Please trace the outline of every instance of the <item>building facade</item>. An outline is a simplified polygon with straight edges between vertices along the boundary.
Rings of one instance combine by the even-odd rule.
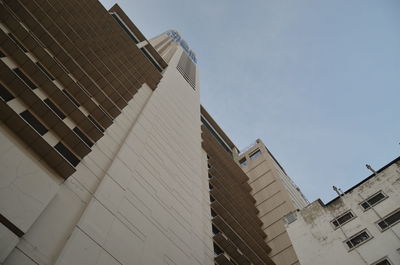
[[[63,265],[162,264],[275,264],[268,256],[271,250],[265,241],[266,236],[258,217],[247,176],[235,162],[233,152],[234,146],[205,110],[200,107],[200,91],[196,55],[176,31],[168,31],[149,41],[117,5],[107,11],[97,0],[58,0],[54,1],[32,0],[3,0],[1,4],[0,57],[1,76],[0,91],[0,169],[0,264],[14,265],[57,264]]]
[[[262,228],[267,237],[265,241],[272,249],[270,256],[275,263],[281,265],[286,265],[299,264],[297,256],[287,232],[282,218],[289,213],[295,210],[304,208],[308,202],[299,189],[293,182],[282,167],[259,138],[255,143],[250,146],[240,153],[236,155],[236,160],[242,168],[249,178],[248,182],[252,189],[251,193],[255,200],[258,211],[258,217],[263,223]]]
[[[391,265],[400,264],[400,157],[399,157],[361,182],[344,193],[337,189],[340,196],[325,204],[320,200],[315,201],[302,210],[293,212],[285,217],[287,224],[287,230],[296,252],[302,265],[311,265],[324,264],[328,265],[341,264],[364,265]]]

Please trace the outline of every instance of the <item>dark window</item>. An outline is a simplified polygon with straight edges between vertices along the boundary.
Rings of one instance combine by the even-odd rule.
[[[49,107],[50,108],[56,113],[56,115],[60,117],[60,119],[64,119],[66,117],[62,111],[50,100],[47,97],[44,101]]]
[[[55,79],[44,67],[41,63],[38,62],[36,63],[39,68],[40,68],[42,72],[44,72],[47,77],[51,80],[55,80]]]
[[[33,127],[40,135],[44,135],[48,130],[46,128],[32,113],[27,110],[23,111],[25,112],[20,113],[21,117]]]
[[[239,160],[240,166],[242,166],[243,167],[248,165],[248,162],[246,158],[247,157],[243,157],[243,158]]]
[[[393,213],[384,218],[383,220],[378,222],[378,226],[379,226],[381,230],[385,230],[390,227],[394,225],[399,222],[400,218],[400,208]]]
[[[211,167],[211,165],[209,164],[207,164],[209,170]]]
[[[0,95],[3,100],[7,102],[8,101],[12,100],[14,97],[0,82]]]
[[[391,265],[390,261],[389,260],[385,258],[385,259],[382,260],[377,262],[377,263],[372,264],[374,265]]]
[[[213,246],[215,255],[219,255],[224,253],[224,252],[217,244],[213,243]]]
[[[101,131],[104,132],[104,130],[90,114],[88,117],[93,124]]]
[[[73,130],[89,147],[92,147],[93,146],[93,142],[77,127],[76,126]]]
[[[80,105],[75,99],[67,90],[63,89],[62,91],[66,94],[64,95],[68,95],[67,96],[78,108]]]
[[[2,57],[6,57],[6,56],[0,49],[0,55],[1,59]]]
[[[250,159],[254,160],[254,159],[258,158],[261,154],[261,152],[259,149],[257,150],[248,156],[250,156]]]
[[[215,201],[215,199],[210,193],[210,201],[213,202]]]
[[[208,174],[208,178],[211,179],[213,176],[210,174]]]
[[[26,85],[32,89],[32,90],[37,88],[36,84],[33,83],[30,78],[23,73],[19,68],[15,68],[17,69],[13,69],[13,70],[18,76]]]
[[[213,209],[211,207],[211,215],[212,217],[216,217],[217,215]]]
[[[354,218],[353,212],[349,211],[334,219],[332,222],[335,227],[336,228],[346,223]]]
[[[365,231],[363,231],[353,236],[348,240],[347,239],[346,243],[349,249],[352,249],[356,247],[365,241],[369,240],[371,238],[369,234]]]
[[[22,43],[17,40],[13,34],[9,33],[9,37],[15,42],[17,46],[21,48],[24,52],[28,52],[28,51],[22,44]]]
[[[54,147],[64,158],[70,162],[74,167],[78,165],[80,161],[78,157],[73,154],[65,145],[60,142],[59,143],[54,146]]]
[[[212,224],[212,230],[214,235],[215,235],[221,232],[220,231],[220,230]]]
[[[377,204],[386,198],[386,196],[381,192],[380,192],[376,194],[367,199],[363,202],[362,201],[361,206],[365,209],[363,210],[367,210],[373,206]]]
[[[213,188],[212,184],[210,182],[209,184],[209,190],[212,190]]]
[[[145,48],[146,47],[143,47],[140,49],[143,53],[148,59],[156,68],[159,72],[163,72],[161,71],[163,70],[159,65],[153,58]]]

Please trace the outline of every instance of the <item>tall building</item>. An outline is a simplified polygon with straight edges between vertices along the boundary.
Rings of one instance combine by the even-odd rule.
[[[240,165],[249,178],[248,182],[251,188],[251,194],[255,200],[259,219],[263,222],[262,229],[268,237],[265,240],[272,249],[270,256],[273,261],[279,265],[285,265],[300,264],[287,232],[282,218],[291,212],[305,207],[308,203],[307,199],[303,195],[300,190],[293,182],[282,167],[259,138],[255,143],[248,147],[239,154],[236,155],[236,160]]]
[[[234,153],[235,147],[205,110],[200,108],[200,92],[196,55],[176,31],[169,31],[149,41],[117,5],[107,11],[97,0],[1,0],[0,49],[1,84],[0,89],[0,153],[0,264],[58,264],[62,265],[149,264],[274,264],[268,255],[271,250],[266,241],[247,177],[235,161]]]
[[[285,217],[287,224],[287,231],[302,265],[315,265],[323,264],[330,265],[341,264],[364,265],[391,265],[400,264],[400,156],[362,181],[343,193],[340,189],[335,188],[339,196],[325,204],[320,200],[315,201],[302,210],[292,212]]]

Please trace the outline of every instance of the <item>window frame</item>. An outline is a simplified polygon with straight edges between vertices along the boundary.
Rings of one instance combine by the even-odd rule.
[[[389,262],[390,265],[391,265],[393,264],[390,259],[386,256],[372,263],[371,265],[377,265],[381,262],[385,261],[385,260]]]
[[[388,198],[388,196],[381,190],[379,190],[379,191],[370,196],[359,203],[360,206],[364,212],[367,211],[380,203]],[[369,204],[368,201],[379,194],[380,193],[385,197],[383,198],[377,202],[373,204]],[[369,205],[369,207],[367,208],[365,208],[361,205],[365,203],[366,201]]]
[[[248,165],[248,161],[246,157],[242,157],[242,158],[238,160],[240,161],[238,161],[240,166],[243,167],[247,166]]]
[[[400,219],[396,221],[390,225],[389,225],[385,228],[381,228],[379,224],[379,223],[383,221],[390,216],[396,213],[400,212],[400,208],[397,208],[397,209],[391,212],[385,216],[381,218],[377,221],[375,223],[378,228],[381,231],[379,232],[383,232],[389,229],[394,226],[400,222]]]
[[[363,229],[345,240],[343,242],[348,251],[349,252],[355,249],[369,241],[374,238],[370,232],[366,229]],[[351,244],[354,244],[350,241],[354,239],[356,239],[355,238],[365,232],[369,237],[367,239],[356,245],[352,245],[354,246],[350,248],[347,242],[351,242]]]
[[[260,149],[258,147],[256,150],[252,151],[249,155],[249,159],[251,160],[255,160],[259,157],[260,157],[262,153]],[[256,155],[257,153],[259,155]],[[255,154],[256,156],[254,157]]]
[[[341,227],[343,226],[357,217],[351,209],[348,210],[337,216],[332,220],[330,222],[333,227],[334,230],[336,230]],[[339,219],[349,213],[353,214],[352,215],[352,217],[344,222],[340,224],[339,225],[338,219]],[[336,221],[338,224],[338,226],[335,226],[336,225],[332,222]]]

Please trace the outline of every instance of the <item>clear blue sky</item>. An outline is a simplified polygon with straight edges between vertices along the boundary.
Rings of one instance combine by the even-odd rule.
[[[202,103],[240,149],[260,137],[311,201],[320,198],[326,202],[336,196],[331,186],[335,185],[346,190],[371,174],[365,167],[366,162],[378,169],[400,155],[400,0],[341,0],[329,1],[313,0],[293,1],[279,0],[252,0],[248,1],[230,0],[125,0],[117,2],[144,34],[150,38],[168,29],[177,29],[196,53],[199,60]],[[116,1],[102,0],[103,6],[109,7]]]

